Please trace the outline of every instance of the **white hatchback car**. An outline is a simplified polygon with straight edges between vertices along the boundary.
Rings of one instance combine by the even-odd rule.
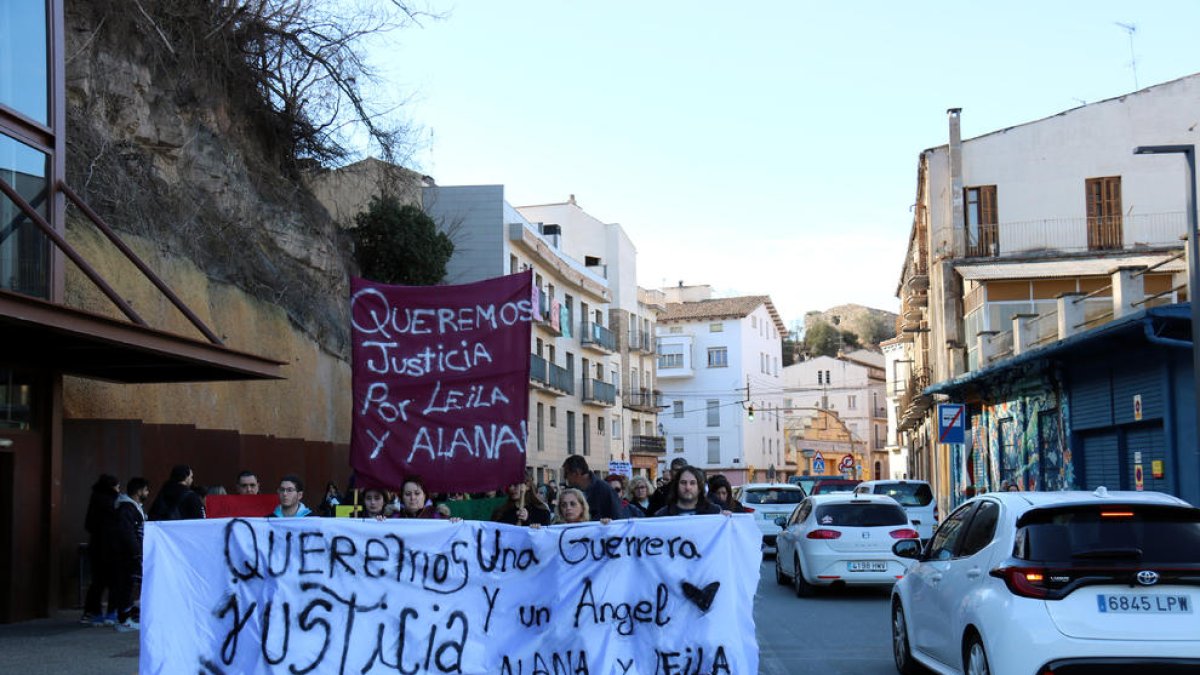
[[[789,515],[804,498],[806,493],[799,485],[780,483],[749,483],[735,489],[735,496],[749,512],[753,512],[755,521],[763,535],[764,546],[769,549],[773,548],[780,528],[776,523],[777,517]]]
[[[855,492],[886,495],[893,498],[905,509],[923,541],[931,538],[938,516],[937,506],[929,483],[921,480],[894,479],[865,481],[855,486]]]
[[[896,543],[894,553],[917,560],[893,589],[891,607],[894,657],[898,671],[906,675],[920,671],[919,663],[939,673],[1071,675],[1086,673],[1200,673],[1200,510],[1173,496],[1151,492],[1109,492],[1102,487],[1093,492],[992,492],[966,502],[947,517],[924,550],[915,542]]]
[[[909,563],[892,552],[893,544],[899,539],[916,539],[918,535],[902,507],[890,497],[870,494],[835,493],[808,497],[782,524],[784,528],[777,538],[776,579],[782,585],[792,582],[799,597],[810,596],[816,586],[867,585],[890,585],[903,576]]]

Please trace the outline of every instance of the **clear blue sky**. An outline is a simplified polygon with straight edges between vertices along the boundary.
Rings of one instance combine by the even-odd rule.
[[[803,2],[468,0],[449,5],[430,0],[447,17],[391,34],[371,50],[393,96],[408,99],[402,115],[423,129],[424,145],[410,162],[443,185],[503,183],[513,205],[563,201],[574,193],[580,206],[601,220],[621,223],[637,247],[640,285],[710,284],[721,294],[770,294],[786,322],[807,311],[849,302],[897,311],[894,293],[909,233],[919,151],[946,143],[946,108],[961,107],[966,138],[1135,90],[1128,35],[1116,22],[1133,23],[1138,85],[1143,87],[1200,71],[1200,2]]]

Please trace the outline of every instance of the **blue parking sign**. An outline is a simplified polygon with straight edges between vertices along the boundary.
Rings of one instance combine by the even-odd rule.
[[[965,444],[965,404],[939,404],[937,408],[938,430],[938,442],[944,444]]]

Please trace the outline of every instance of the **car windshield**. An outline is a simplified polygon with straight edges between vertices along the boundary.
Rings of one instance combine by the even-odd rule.
[[[854,491],[857,481],[840,481],[836,482],[822,481],[813,486],[813,494],[822,494],[849,493]]]
[[[868,503],[859,504],[851,503],[831,504],[819,506],[816,511],[815,521],[819,526],[871,527],[903,525],[908,523],[907,515],[900,507],[888,504]]]
[[[923,507],[929,505],[934,499],[929,485],[925,483],[886,483],[873,486],[874,494],[888,495],[903,506]]]
[[[799,489],[762,488],[760,489],[747,489],[742,496],[741,501],[748,504],[797,504],[804,500],[804,492]]]
[[[1042,562],[1101,561],[1159,564],[1195,563],[1200,560],[1200,509],[1144,505],[1109,505],[1098,506],[1040,509],[1028,513],[1018,524],[1014,556],[1021,559]]]

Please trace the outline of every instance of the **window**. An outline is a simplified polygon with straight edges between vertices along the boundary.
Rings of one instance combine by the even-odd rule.
[[[540,452],[544,450],[544,404],[539,402],[536,406],[536,449]]]
[[[1017,432],[1016,421],[1012,418],[1000,418],[999,423],[999,439],[1001,454],[1001,460],[1003,464],[1001,468],[1001,480],[1019,480],[1022,461],[1016,446],[1017,440]]]
[[[947,560],[955,556],[955,551],[962,531],[977,503],[969,503],[954,511],[937,530],[930,544],[928,552],[928,558],[934,560]]]
[[[712,427],[720,426],[720,400],[707,400],[707,426]]]
[[[832,384],[831,375],[831,371],[827,370],[825,370],[825,380],[826,384]]]
[[[681,368],[684,366],[683,355],[682,353],[664,353],[659,355],[658,362],[659,369],[664,369]]]
[[[707,364],[709,368],[724,367],[728,367],[728,353],[726,347],[715,347],[707,349],[708,359]]]
[[[605,420],[601,417],[598,416],[596,420],[597,424],[597,434],[601,436],[605,436]]]
[[[589,414],[582,414],[582,439],[583,437],[582,449],[585,456],[590,454],[590,439],[591,435],[590,418]]]
[[[684,405],[682,400],[676,400],[672,402],[672,412],[674,418],[684,418]]]
[[[549,411],[549,426],[554,429],[557,425],[557,410],[556,406],[550,406]]]
[[[848,395],[847,400],[847,409],[853,410],[856,409],[856,401],[857,397],[854,395]]]
[[[707,462],[710,464],[720,464],[721,460],[720,445],[720,437],[707,437]]]
[[[49,89],[50,85],[47,69],[48,39],[48,23],[46,13],[46,3],[41,1],[4,2],[4,58],[0,60],[0,81],[6,84],[0,88],[0,103],[22,113],[35,121],[47,125],[51,124],[48,114]],[[21,185],[10,181],[10,185],[21,189]]]
[[[1121,249],[1123,246],[1122,223],[1121,176],[1085,179],[1087,215],[1087,237],[1089,250]]]
[[[995,256],[999,255],[998,224],[996,201],[996,186],[964,187],[964,214],[966,235],[967,255],[972,257],[983,256]]]
[[[980,504],[966,532],[963,536],[963,545],[959,555],[964,556],[973,555],[987,546],[994,538],[999,512],[999,504],[984,499]]]
[[[612,420],[612,436],[617,439],[621,438],[621,426],[620,421],[617,417]]]
[[[823,386],[824,382],[824,376],[823,371],[818,370],[818,384]]]
[[[567,453],[568,455],[572,455],[576,454],[575,423],[575,413],[572,411],[566,411]]]
[[[670,326],[667,331],[671,334],[682,334],[683,330],[682,326]]]
[[[49,298],[50,254],[49,241],[39,228],[8,197],[0,196],[0,289],[9,290],[41,298]],[[51,218],[46,199],[51,168],[48,154],[0,133],[0,176],[22,196],[44,218]],[[0,61],[0,73],[4,70],[4,63]],[[17,82],[25,82],[28,78],[20,77]]]
[[[723,323],[719,322],[713,322],[715,323],[710,323],[709,328],[709,332],[723,332]]]
[[[751,315],[751,327],[757,329],[758,327],[758,320],[757,316]]]
[[[683,437],[672,437],[672,452],[676,454],[684,453],[684,441]]]

